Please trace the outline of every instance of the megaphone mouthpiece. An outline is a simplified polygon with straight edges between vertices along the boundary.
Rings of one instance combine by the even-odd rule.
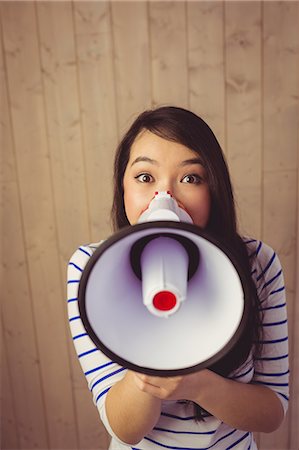
[[[154,196],[147,208],[141,215],[139,218],[138,223],[153,221],[158,221],[164,220],[175,221],[180,222],[193,223],[192,219],[185,209],[181,208],[171,194],[170,191],[156,191]]]

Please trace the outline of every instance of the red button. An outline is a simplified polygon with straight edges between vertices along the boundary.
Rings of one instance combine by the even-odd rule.
[[[176,305],[177,301],[176,297],[172,292],[168,291],[160,291],[154,296],[153,303],[154,307],[158,310],[163,311],[169,311],[173,309]]]

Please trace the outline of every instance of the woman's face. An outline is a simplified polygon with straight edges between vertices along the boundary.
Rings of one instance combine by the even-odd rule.
[[[170,191],[180,206],[188,212],[194,223],[202,228],[206,227],[210,213],[211,200],[210,193],[206,179],[206,172],[200,161],[198,154],[181,144],[164,139],[145,129],[138,135],[133,144],[130,153],[130,157],[125,172],[123,182],[125,211],[130,224],[136,224],[143,211],[147,208],[156,191]]]

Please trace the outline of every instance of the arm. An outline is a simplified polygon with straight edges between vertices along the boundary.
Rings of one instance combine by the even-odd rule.
[[[260,386],[252,384],[245,384],[221,377],[213,373],[213,380],[210,379],[208,388],[203,391],[198,400],[203,407],[209,410],[211,414],[220,419],[227,424],[235,428],[247,431],[264,432],[271,432],[277,429],[280,425],[283,419],[284,415],[282,404],[274,392],[265,386]]]
[[[121,441],[133,445],[138,443],[150,431],[151,431],[159,419],[161,410],[161,400],[138,388],[135,382],[135,373],[128,371],[123,379],[114,385],[109,391],[106,401],[106,412],[109,423],[112,429]]]
[[[172,400],[187,399],[199,404],[214,416],[234,428],[251,431],[273,432],[280,424],[284,415],[281,403],[275,393],[265,386],[260,386],[252,384],[245,384],[222,377],[209,370],[202,370],[201,372],[181,377],[165,378],[153,377],[137,374],[135,374],[135,381],[140,390],[161,399]]]

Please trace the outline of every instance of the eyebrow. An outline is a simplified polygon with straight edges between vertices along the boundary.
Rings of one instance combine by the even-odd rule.
[[[159,163],[157,161],[145,156],[139,156],[132,162],[131,167],[135,164],[139,162],[146,162],[150,163],[154,165],[159,165]],[[197,158],[193,158],[182,161],[179,165],[182,166],[188,166],[186,165],[196,164],[203,165],[202,161],[200,158],[196,157]]]
[[[180,164],[181,166],[185,166],[193,164],[196,164],[203,165],[203,164],[202,160],[198,157],[194,158],[193,158],[186,160],[182,161]]]
[[[140,156],[138,157],[132,162],[131,167],[135,164],[139,162],[148,162],[155,165],[158,165],[158,162],[157,161],[145,156]]]

